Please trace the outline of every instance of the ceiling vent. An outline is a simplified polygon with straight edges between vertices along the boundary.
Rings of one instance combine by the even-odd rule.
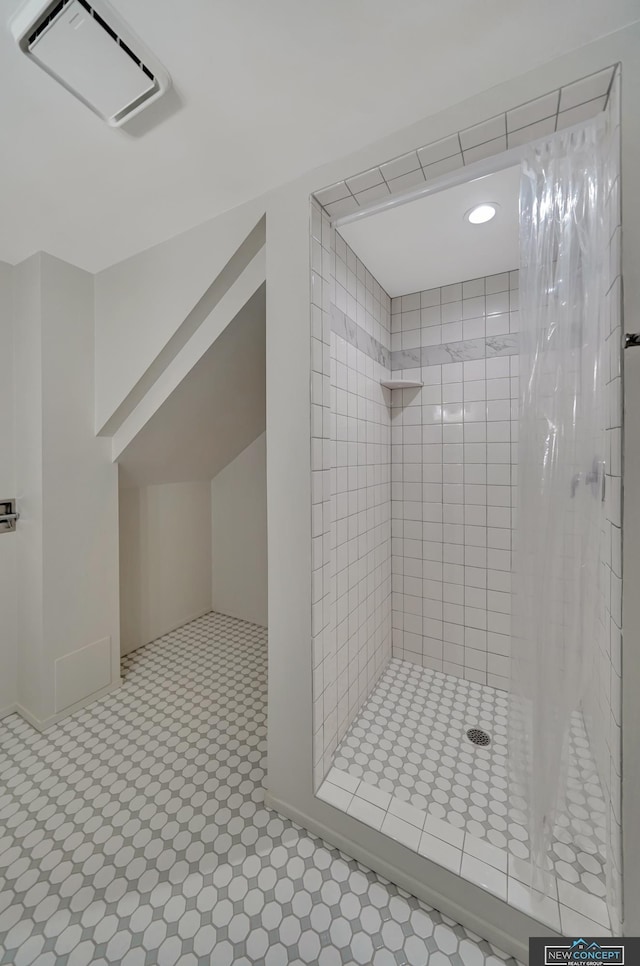
[[[165,93],[170,84],[169,75],[158,61],[124,23],[105,0],[29,0],[16,15],[11,26],[13,34],[23,52],[111,126],[118,127],[137,114]]]

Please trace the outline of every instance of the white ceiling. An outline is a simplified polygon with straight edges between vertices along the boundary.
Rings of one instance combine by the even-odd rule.
[[[519,229],[518,208],[520,167],[516,166],[437,193],[343,226],[338,231],[390,296],[394,297],[474,278],[495,274],[517,268],[519,259]],[[481,225],[472,225],[463,217],[469,209],[483,202],[494,202],[498,204],[497,214],[491,221]]]
[[[140,137],[111,129],[17,50],[6,23],[18,6],[18,0],[5,0],[0,7],[5,26],[0,29],[0,130],[3,134],[0,155],[0,259],[15,262],[40,249],[95,271],[188,228],[319,165],[361,147],[389,133],[639,19],[637,0],[539,0],[535,3],[506,0],[402,0],[390,6],[387,0],[214,0],[110,0],[170,72],[175,92],[163,104],[172,114]]]
[[[211,479],[265,430],[265,407],[266,378],[265,345],[265,287],[262,286],[151,418],[119,457],[120,485],[124,487]]]

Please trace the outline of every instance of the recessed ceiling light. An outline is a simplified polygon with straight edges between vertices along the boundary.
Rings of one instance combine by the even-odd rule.
[[[472,208],[466,212],[465,217],[471,224],[482,224],[491,220],[496,215],[498,206],[494,203],[483,203]]]

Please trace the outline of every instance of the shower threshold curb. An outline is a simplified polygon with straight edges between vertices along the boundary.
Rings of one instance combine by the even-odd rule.
[[[480,838],[399,799],[388,795],[382,808],[379,789],[333,766],[315,794],[318,798],[374,830],[383,833],[396,842],[489,893],[536,922],[563,935],[571,935],[577,932],[600,936],[611,935],[609,920],[600,922],[587,915],[584,906],[594,902],[595,897],[555,877],[550,872],[549,895],[531,892],[529,885],[531,878],[530,864]]]
[[[361,863],[428,905],[454,920],[502,950],[509,953],[520,963],[529,963],[529,936],[540,934],[540,924],[529,915],[505,903],[476,885],[453,875],[442,867],[426,860],[425,874],[410,871],[412,863],[398,860],[397,843],[372,836],[373,829],[358,822],[353,832],[337,831],[332,821],[337,811],[341,813],[339,819],[351,818],[339,809],[329,807],[323,821],[313,817],[308,812],[300,810],[266,792],[265,805]],[[556,931],[544,926],[545,934],[553,936]],[[316,806],[329,805],[317,799]]]

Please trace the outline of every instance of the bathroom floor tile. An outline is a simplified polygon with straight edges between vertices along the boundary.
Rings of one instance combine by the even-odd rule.
[[[265,629],[212,612],[123,658],[123,687],[40,735],[16,714],[0,721],[0,964],[121,963],[125,966],[311,962],[337,966],[344,962],[425,962],[438,951],[448,958],[455,950],[475,949],[474,965],[511,959],[334,848],[265,807],[267,642]],[[350,799],[354,782],[344,775],[345,788],[334,787]]]
[[[528,863],[530,856],[524,801],[517,795],[517,789],[509,789],[507,770],[508,736],[508,697],[507,692],[393,658],[335,753],[333,771],[339,770],[360,781],[359,795],[367,784],[427,814],[426,832],[432,819],[469,838],[468,853],[505,873],[508,857]],[[584,893],[593,892],[592,882],[602,896],[605,888],[605,816],[603,797],[582,716],[574,712],[570,736],[569,809],[557,827],[550,852],[550,870],[558,881],[565,881]],[[465,734],[469,728],[480,728],[490,734],[491,743],[485,747],[472,744]],[[390,809],[402,815],[397,805]]]

